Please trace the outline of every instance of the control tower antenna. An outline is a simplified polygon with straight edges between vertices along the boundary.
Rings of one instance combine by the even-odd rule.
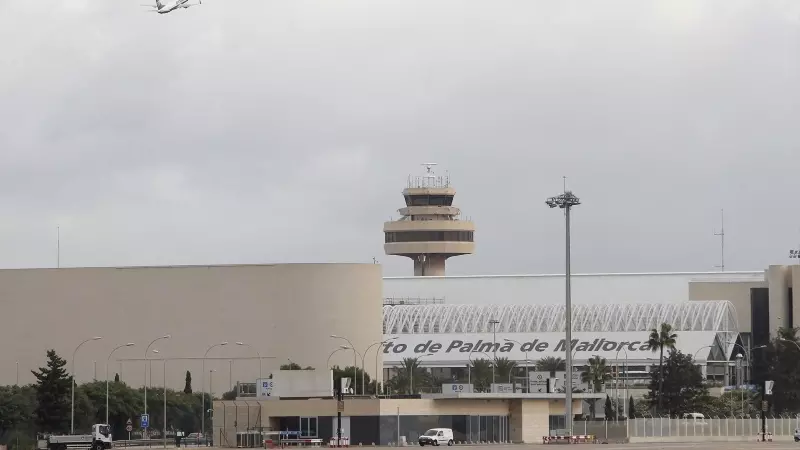
[[[414,276],[445,276],[445,259],[455,256],[474,253],[474,223],[460,219],[461,213],[460,209],[452,206],[455,190],[450,185],[449,175],[441,176],[434,174],[433,169],[436,163],[429,162],[421,164],[426,168],[422,176],[409,176],[407,187],[403,191],[406,206],[398,210],[401,215],[400,219],[384,223],[385,244],[384,248],[387,255],[405,256],[414,260]]]
[[[714,235],[720,237],[721,244],[720,253],[720,265],[716,266],[715,267],[720,269],[723,273],[725,270],[725,242],[724,219],[724,209],[720,209],[721,219],[721,227],[719,232],[715,232]]]

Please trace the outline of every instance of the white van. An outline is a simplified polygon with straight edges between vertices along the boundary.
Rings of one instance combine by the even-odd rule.
[[[683,416],[684,421],[690,426],[703,426],[708,425],[703,414],[694,412],[692,413],[685,413]]]
[[[452,429],[446,428],[434,428],[428,430],[419,437],[419,446],[432,445],[438,446],[444,444],[451,446],[454,444]]]

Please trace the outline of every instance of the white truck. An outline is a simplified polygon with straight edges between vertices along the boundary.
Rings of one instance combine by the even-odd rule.
[[[106,424],[93,424],[91,434],[85,435],[51,435],[39,440],[37,447],[40,450],[65,450],[69,449],[92,450],[107,450],[112,448],[112,436],[110,430],[110,426]]]

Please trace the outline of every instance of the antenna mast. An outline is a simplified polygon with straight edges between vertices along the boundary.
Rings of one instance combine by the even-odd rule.
[[[719,232],[715,232],[714,235],[720,237],[721,244],[720,255],[721,260],[720,265],[714,267],[719,268],[723,273],[725,270],[725,243],[724,220],[724,209],[720,209],[721,217],[721,228]]]
[[[60,268],[60,226],[57,226],[57,268]]]

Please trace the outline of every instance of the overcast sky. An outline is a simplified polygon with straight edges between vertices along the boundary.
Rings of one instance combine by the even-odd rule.
[[[760,270],[769,264],[788,263],[788,249],[800,245],[800,90],[800,2],[787,1],[503,1],[207,0],[200,6],[164,15],[147,13],[142,0],[0,0],[0,267],[43,267],[56,265],[56,227],[61,226],[61,266],[305,262],[370,262],[375,255],[390,276],[412,274],[411,260],[383,255],[382,222],[397,215],[408,174],[422,173],[421,163],[432,160],[449,173],[457,190],[456,205],[476,222],[477,254],[450,259],[448,274],[563,272],[563,215],[546,207],[543,200],[561,191],[563,175],[584,203],[573,212],[573,269],[577,272],[706,271],[719,264],[720,207],[725,209],[726,270]]]

